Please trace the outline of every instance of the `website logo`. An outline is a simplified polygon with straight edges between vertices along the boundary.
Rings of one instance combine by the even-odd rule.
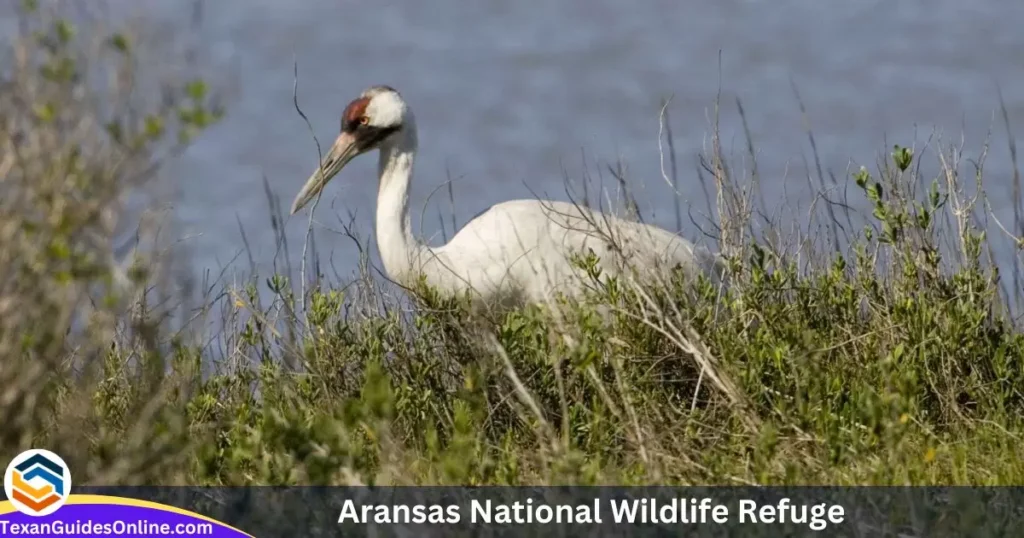
[[[71,477],[69,468],[61,458],[52,452],[40,449],[33,449],[20,453],[7,467],[4,476],[4,491],[14,507],[20,512],[32,516],[45,516],[53,513],[65,503],[69,495],[71,486]]]

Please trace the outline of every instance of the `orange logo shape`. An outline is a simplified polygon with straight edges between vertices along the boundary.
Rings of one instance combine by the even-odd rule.
[[[71,477],[69,468],[59,456],[47,450],[33,449],[19,454],[7,467],[4,477],[4,491],[14,507],[20,512],[32,516],[44,516],[53,513],[65,503],[70,493]]]

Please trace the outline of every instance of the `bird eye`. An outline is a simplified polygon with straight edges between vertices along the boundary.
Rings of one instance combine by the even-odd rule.
[[[359,121],[360,125],[367,125],[370,121],[368,116],[363,116],[359,118]]]

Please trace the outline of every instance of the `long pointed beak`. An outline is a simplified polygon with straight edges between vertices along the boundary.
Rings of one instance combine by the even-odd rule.
[[[323,160],[322,166],[315,170],[297,195],[291,207],[291,214],[295,214],[319,194],[328,181],[341,171],[347,163],[359,153],[354,137],[347,133],[342,133],[336,140]]]

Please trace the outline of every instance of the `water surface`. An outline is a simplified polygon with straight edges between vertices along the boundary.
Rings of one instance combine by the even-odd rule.
[[[922,142],[937,128],[953,143],[964,137],[968,154],[978,154],[991,127],[995,129],[986,185],[1005,213],[1011,189],[1007,144],[998,113],[997,87],[1001,87],[1013,124],[1024,120],[1024,2],[920,0],[850,2],[727,0],[711,2],[579,0],[543,2],[454,1],[222,0],[202,3],[200,35],[217,60],[237,73],[240,91],[223,122],[202,136],[166,176],[181,194],[174,211],[197,269],[220,267],[242,247],[237,220],[245,227],[257,261],[265,269],[276,255],[262,184],[263,175],[286,207],[316,164],[317,153],[307,129],[292,107],[293,58],[299,62],[301,102],[323,144],[334,140],[342,107],[368,85],[387,84],[399,89],[415,111],[420,129],[420,149],[412,194],[414,227],[433,242],[441,241],[441,212],[450,236],[452,210],[458,225],[495,202],[541,194],[565,200],[564,174],[579,180],[586,165],[593,175],[603,164],[623,159],[641,207],[655,222],[674,228],[673,192],[661,178],[657,140],[659,103],[672,94],[671,123],[679,156],[682,200],[703,211],[705,199],[697,182],[696,155],[708,141],[713,101],[721,88],[726,112],[722,130],[726,145],[742,154],[744,145],[734,99],[743,99],[766,193],[776,198],[808,196],[804,165],[811,153],[793,90],[795,82],[806,106],[824,168],[842,176],[852,163],[871,165],[888,144]],[[354,268],[355,248],[338,230],[351,210],[361,233],[371,234],[375,199],[375,157],[355,160],[328,188],[315,217],[317,248],[344,272]],[[117,0],[114,5],[172,24],[187,25],[195,6],[180,0]],[[287,222],[292,258],[298,258],[308,215]],[[423,202],[448,177],[454,179],[454,208],[445,194]],[[687,222],[684,235],[697,235]]]

